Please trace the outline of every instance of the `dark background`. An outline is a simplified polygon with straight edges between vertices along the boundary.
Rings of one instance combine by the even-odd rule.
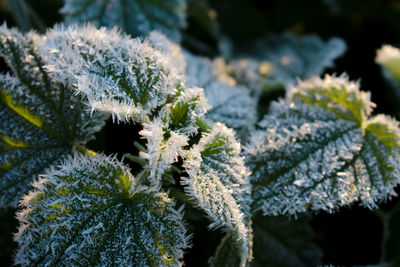
[[[245,0],[189,0],[188,13],[188,27],[184,30],[183,46],[196,53],[212,57],[218,55],[218,42],[222,35],[228,37],[238,50],[247,46],[254,40],[267,34],[289,30],[297,34],[316,34],[325,40],[334,36],[341,37],[346,41],[348,48],[346,53],[336,61],[336,67],[327,70],[327,72],[340,74],[346,71],[352,80],[361,79],[361,89],[371,92],[373,102],[377,104],[376,113],[385,113],[400,119],[400,101],[382,77],[380,69],[374,62],[376,50],[384,44],[400,45],[400,1],[364,0],[283,0],[279,1]],[[319,213],[314,215],[311,222],[315,232],[315,241],[324,251],[324,263],[349,266],[354,265],[377,264],[381,257],[382,223],[378,213],[355,205],[351,207],[341,209],[334,214]],[[190,208],[187,220],[192,224],[189,229],[193,234],[193,247],[185,257],[188,266],[205,266],[208,259],[213,253],[222,235],[217,231],[207,231],[207,220],[202,220],[200,212]],[[89,145],[93,149],[110,153],[136,153],[133,142],[139,139],[137,133],[141,126],[121,124],[116,125],[109,121],[106,126],[97,136],[97,140]],[[11,238],[16,226],[15,210],[0,210],[0,265],[6,266],[11,264],[11,258],[14,247]],[[41,20],[43,25],[32,20],[30,26],[40,31],[62,20],[57,10],[63,5],[61,0],[32,0],[28,2]],[[4,0],[0,0],[0,23],[6,21],[9,26],[17,26],[17,22],[10,12]],[[380,206],[382,211],[390,211],[397,201],[397,197]],[[7,71],[4,61],[0,61],[0,70]]]

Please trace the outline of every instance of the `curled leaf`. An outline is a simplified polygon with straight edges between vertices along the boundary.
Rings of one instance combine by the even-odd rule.
[[[249,247],[250,233],[250,187],[248,179],[249,174],[244,164],[243,159],[239,156],[240,150],[240,144],[235,141],[233,130],[219,123],[215,123],[211,130],[203,135],[198,144],[189,150],[184,157],[184,167],[189,177],[182,177],[182,182],[185,186],[185,191],[207,215],[212,222],[210,228],[221,227],[231,235],[238,249],[240,261],[240,266],[245,265],[249,258],[251,248]]]

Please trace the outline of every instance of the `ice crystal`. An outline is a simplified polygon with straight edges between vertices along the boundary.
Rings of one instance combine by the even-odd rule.
[[[39,178],[34,184],[35,190],[24,197],[21,203],[22,209],[17,215],[20,222],[19,230],[15,237],[19,247],[14,263],[26,266],[48,266],[53,265],[70,266],[180,266],[183,253],[183,249],[187,247],[188,241],[185,235],[185,228],[182,222],[182,211],[174,209],[174,202],[167,197],[165,193],[143,190],[138,185],[128,169],[114,158],[109,158],[103,155],[85,156],[76,154],[63,162],[60,166],[53,168]]]
[[[82,27],[72,26],[66,28],[59,26],[49,31],[40,43],[40,50],[46,55],[47,69],[56,74],[59,81],[74,84],[76,90],[87,97],[92,109],[110,112],[119,121],[126,121],[131,120],[141,122],[157,108],[165,103],[168,98],[181,83],[177,72],[170,68],[172,60],[163,53],[153,48],[149,42],[131,38],[127,35],[121,34],[116,29],[108,30],[104,28],[97,29],[89,24]]]
[[[249,244],[250,236],[249,225],[250,209],[249,211],[250,199],[250,187],[248,177],[249,173],[244,164],[243,158],[239,156],[240,150],[240,144],[235,141],[233,130],[220,123],[215,123],[211,130],[202,136],[198,144],[185,153],[183,165],[189,177],[183,177],[182,182],[185,186],[185,191],[209,217],[212,222],[210,228],[222,227],[231,235],[238,249],[241,266],[247,262],[250,251]]]
[[[41,37],[33,33],[25,35],[13,29],[8,29],[4,24],[0,29],[0,55],[12,69],[12,74],[0,74],[0,190],[0,205],[16,205],[21,196],[27,192],[32,179],[51,165],[57,162],[67,154],[71,153],[73,149],[82,150],[81,146],[93,137],[93,133],[100,129],[104,123],[105,115],[98,113],[91,117],[84,104],[79,97],[74,96],[73,86],[68,82],[61,84],[54,79],[54,75],[45,68],[43,58],[35,43]]]
[[[254,45],[249,48],[248,52],[244,53],[241,59],[233,61],[230,65],[239,82],[245,84],[250,88],[255,89],[266,84],[272,84],[281,83],[288,89],[295,84],[297,78],[307,79],[314,75],[320,75],[325,68],[333,66],[333,61],[344,53],[346,46],[345,42],[339,38],[332,38],[326,42],[314,35],[297,36],[288,32],[281,34],[273,34],[257,41]]]
[[[99,1],[91,0],[64,0],[65,4],[61,11],[65,18],[65,23],[78,23],[91,22],[97,26],[102,26],[111,27],[118,26],[126,32],[134,37],[141,36],[145,36],[153,30],[159,30],[177,42],[181,39],[180,29],[186,25],[186,0],[170,0],[166,1],[160,0],[149,1],[135,0],[129,0],[125,1],[117,0],[103,0]]]
[[[308,210],[306,209],[333,211],[339,207],[358,201],[363,205],[371,208],[376,206],[377,201],[384,199],[389,195],[395,194],[393,187],[399,183],[400,167],[400,132],[397,121],[382,115],[370,117],[372,103],[369,99],[369,94],[361,92],[357,83],[349,82],[347,77],[328,77],[323,80],[315,78],[301,83],[289,93],[286,100],[273,103],[270,112],[260,123],[261,130],[253,135],[250,144],[246,147],[247,161],[252,173],[255,209],[262,209],[265,214],[292,214]]]

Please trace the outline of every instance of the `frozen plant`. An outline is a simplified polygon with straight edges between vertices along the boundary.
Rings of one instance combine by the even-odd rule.
[[[14,256],[15,264],[25,266],[180,266],[188,264],[193,234],[199,222],[206,222],[210,231],[220,231],[208,261],[210,266],[319,266],[323,253],[313,242],[313,231],[310,225],[312,212],[334,212],[343,207],[356,204],[375,210],[380,203],[396,195],[395,187],[400,183],[400,124],[388,115],[374,114],[369,92],[361,92],[359,82],[352,82],[346,74],[319,77],[347,49],[343,39],[335,38],[324,41],[315,35],[297,36],[290,33],[272,34],[250,46],[250,50],[232,54],[231,58],[201,56],[179,44],[194,41],[179,30],[185,26],[186,7],[197,1],[89,0],[65,0],[61,11],[65,21],[40,34],[32,31],[24,33],[4,25],[0,27],[0,56],[8,66],[8,72],[0,75],[0,206],[7,208],[19,206],[16,215],[19,226],[14,236],[17,247]],[[137,132],[136,150],[124,155],[111,155],[88,144],[108,121],[106,125],[123,124]],[[378,53],[376,62],[382,65],[384,74],[395,84],[399,82],[399,49],[385,45]],[[287,96],[271,103],[262,103],[262,94],[271,87],[284,88]],[[398,251],[389,249],[385,260],[398,259]],[[383,216],[390,230],[396,229],[396,220]],[[259,112],[259,106],[271,104],[267,114]],[[385,247],[393,241],[387,237]],[[216,16],[210,9],[209,17]]]
[[[240,155],[240,145],[235,139],[233,131],[222,124],[207,121],[203,116],[209,108],[202,89],[186,87],[181,76],[166,53],[155,49],[149,41],[131,38],[114,30],[97,29],[89,25],[82,27],[57,27],[43,35],[31,33],[24,35],[3,25],[1,29],[1,54],[14,70],[15,76],[5,75],[3,80],[5,89],[2,93],[1,111],[3,116],[2,140],[2,181],[12,180],[2,186],[17,198],[28,191],[30,181],[34,179],[33,188],[23,199],[19,213],[20,229],[16,237],[19,247],[15,262],[24,265],[76,264],[84,262],[89,265],[181,265],[183,251],[189,244],[182,218],[183,207],[177,209],[162,187],[164,175],[180,157],[188,175],[181,180],[188,196],[198,202],[198,206],[206,212],[211,221],[210,227],[223,227],[239,250],[241,266],[248,262],[250,253],[249,218],[250,193],[249,174]],[[136,179],[118,160],[88,150],[82,146],[102,125],[108,113],[117,122],[140,122],[144,128],[139,133],[147,143],[138,156],[142,161],[142,171],[135,171],[141,179]],[[21,166],[31,166],[32,170],[21,188],[12,183],[28,170]],[[56,141],[67,147],[53,156],[53,146],[58,149]],[[39,150],[35,158],[25,157],[24,151]],[[70,139],[61,139],[70,128],[61,128],[64,124],[72,129]],[[40,138],[39,144],[29,144],[25,139]],[[17,134],[27,131],[37,131],[26,137]],[[215,184],[215,192],[201,189]],[[51,101],[53,96],[62,98],[55,103]],[[4,199],[3,205],[15,203]],[[199,137],[198,144],[188,145]],[[71,110],[63,111],[61,103]],[[9,124],[20,122],[15,128]],[[40,143],[49,140],[50,145]],[[39,157],[54,159],[45,161]],[[73,113],[79,107],[79,113]]]

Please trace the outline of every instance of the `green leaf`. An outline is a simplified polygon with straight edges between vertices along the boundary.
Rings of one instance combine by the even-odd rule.
[[[166,105],[167,110],[165,112],[161,111],[162,115],[164,112],[163,120],[165,121],[168,131],[174,131],[178,133],[183,135],[190,136],[196,133],[198,126],[196,125],[196,121],[204,117],[204,116],[210,107],[208,104],[203,91],[201,88],[194,87],[182,90],[173,96],[173,103]]]
[[[314,235],[313,230],[309,224],[309,217],[305,214],[296,219],[290,219],[285,216],[264,216],[258,215],[253,218],[253,225],[254,247],[253,260],[250,265],[256,267],[259,266],[302,267],[313,266],[320,266],[322,258],[322,251],[313,243]]]
[[[119,0],[115,1],[109,0],[103,0],[99,1],[91,0],[64,0],[65,4],[60,11],[65,17],[65,22],[69,24],[74,23],[78,23],[91,22],[98,27],[103,26],[112,27],[117,26],[134,37],[141,36],[146,36],[151,30],[159,30],[177,42],[181,39],[180,29],[186,25],[185,17],[186,15],[186,0],[170,0],[166,1],[160,0],[153,0],[149,1],[139,0],[129,0],[125,1]]]
[[[47,168],[75,150],[83,151],[82,145],[92,138],[94,133],[100,129],[107,117],[100,113],[91,117],[90,112],[80,98],[75,96],[71,85],[67,83],[63,85],[54,80],[53,74],[44,67],[45,64],[41,55],[37,50],[36,40],[40,37],[32,33],[25,36],[18,32],[3,25],[0,29],[0,54],[12,69],[13,74],[0,74],[0,205],[15,205],[22,195],[27,192],[31,182],[35,178]]]
[[[23,198],[22,209],[17,215],[20,222],[19,232],[14,236],[19,246],[16,256],[15,263],[24,265],[101,266],[180,266],[183,253],[182,249],[187,248],[187,239],[182,221],[182,211],[174,209],[174,202],[163,193],[145,190],[138,185],[128,169],[115,159],[101,155],[93,156],[88,155],[84,156],[76,154],[44,175],[34,184],[35,190]]]
[[[323,81],[316,78],[301,83],[288,94],[288,100],[273,103],[270,112],[260,123],[261,130],[254,134],[250,143],[246,148],[247,155],[246,159],[252,173],[252,178],[255,209],[262,209],[265,214],[293,214],[306,211],[307,209],[333,211],[338,208],[359,201],[361,205],[372,208],[377,206],[377,202],[395,194],[394,187],[400,182],[400,131],[397,121],[382,115],[369,117],[371,104],[368,95],[359,91],[358,84],[349,82],[346,78],[326,77]]]
[[[208,133],[204,133],[198,144],[189,150],[184,157],[184,167],[189,177],[182,177],[182,184],[185,185],[185,191],[207,215],[212,222],[209,227],[214,228],[221,227],[231,235],[238,252],[241,266],[245,265],[249,258],[252,249],[249,247],[250,233],[250,187],[248,177],[249,173],[245,167],[243,159],[239,156],[240,150],[240,144],[236,142],[233,130],[220,123],[216,123]]]

